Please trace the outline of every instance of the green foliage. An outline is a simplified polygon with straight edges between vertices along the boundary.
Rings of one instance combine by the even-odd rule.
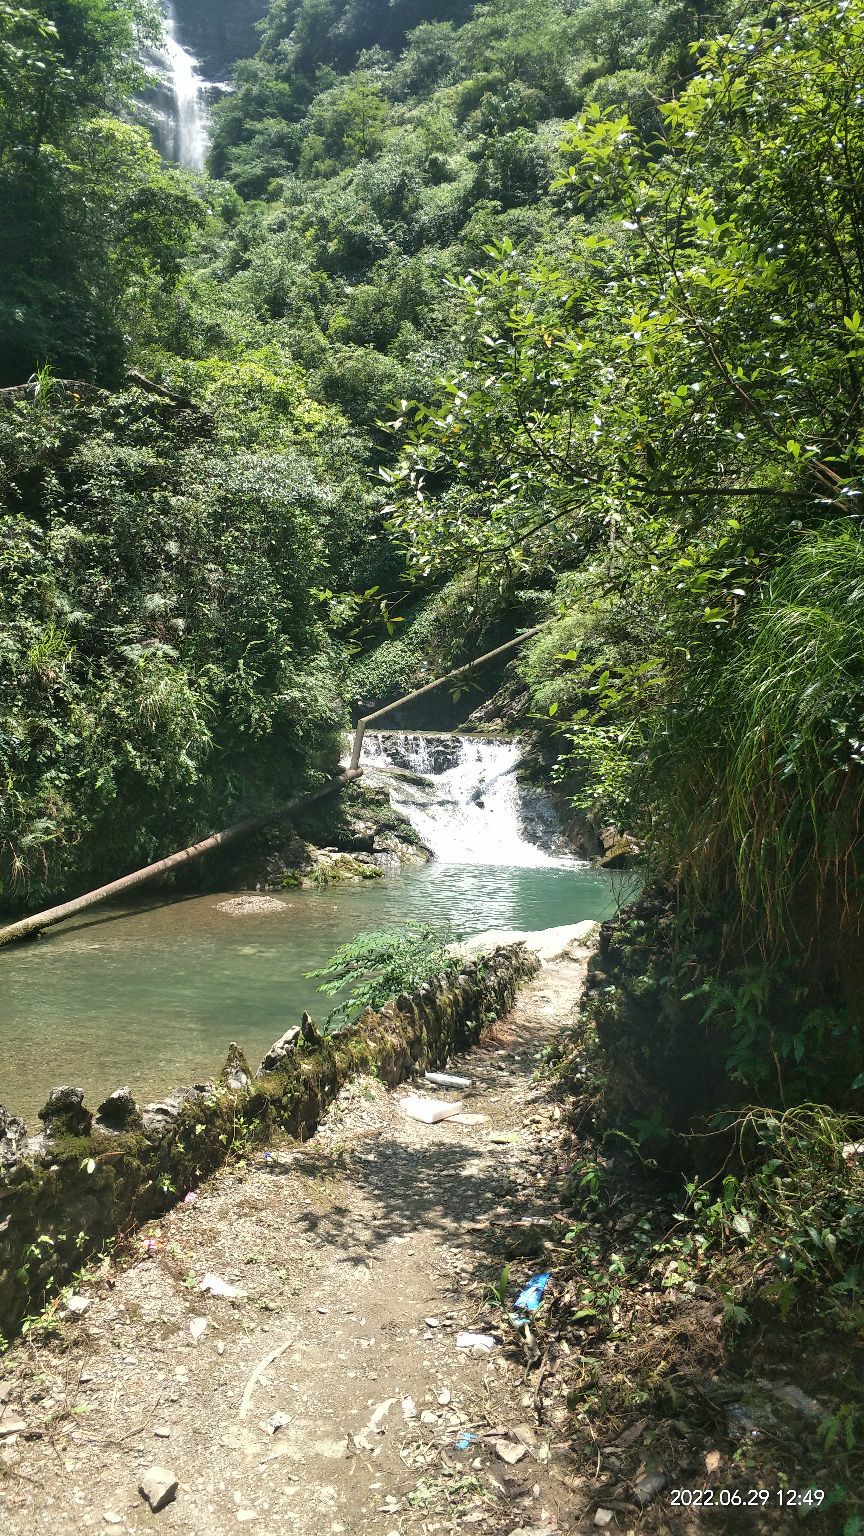
[[[0,874],[3,906],[25,902],[144,863],[235,816],[290,797],[332,763],[336,745],[335,676],[310,584],[326,571],[328,508],[314,479],[314,459],[261,446],[271,434],[267,411],[259,418],[259,444],[247,410],[240,441],[233,413],[223,398],[218,424],[204,410],[182,410],[138,391],[82,401],[57,388],[44,399],[18,401],[0,411],[0,451],[6,466],[0,547],[0,708],[3,787]]]
[[[820,969],[852,1000],[861,922],[862,777],[857,732],[864,664],[854,613],[860,605],[861,348],[859,255],[864,239],[857,188],[864,170],[864,136],[851,85],[864,65],[864,8],[854,2],[820,4],[702,45],[691,82],[662,107],[662,133],[643,136],[620,109],[589,106],[566,136],[567,165],[553,192],[572,211],[571,240],[556,236],[528,253],[506,238],[488,249],[492,261],[462,279],[466,356],[437,402],[416,406],[394,487],[392,529],[419,571],[431,578],[459,568],[540,587],[552,572],[580,572],[559,588],[568,607],[559,654],[525,661],[538,709],[558,738],[561,776],[583,806],[600,797],[647,843],[655,875],[677,887],[685,912],[723,921],[746,964],[755,948],[769,960],[818,948]]]
[[[384,703],[423,685],[431,676],[440,675],[495,644],[495,624],[501,620],[501,606],[491,602],[476,606],[474,593],[468,583],[457,580],[404,611],[404,626],[355,663],[351,670],[351,698],[358,706],[371,701]]]
[[[846,1152],[861,1134],[860,1122],[831,1115],[820,1106],[802,1105],[779,1114],[753,1110],[728,1125],[718,1122],[726,1134],[733,1133],[738,1173],[727,1173],[721,1184],[693,1179],[686,1186],[687,1199],[677,1219],[686,1228],[696,1225],[703,1259],[724,1252],[736,1263],[743,1255],[754,1271],[771,1278],[760,1294],[783,1314],[818,1292],[821,1306],[844,1318],[847,1327],[861,1317],[864,1172],[860,1159]]]
[[[749,611],[729,649],[670,716],[667,736],[655,749],[658,776],[669,811],[669,835],[678,841],[679,867],[694,900],[713,908],[735,898],[768,953],[791,931],[805,911],[843,929],[857,923],[861,897],[860,850],[864,836],[864,747],[857,729],[864,705],[864,646],[860,618],[864,594],[864,548],[856,524],[830,523],[813,533],[803,534],[766,583],[764,593]]]
[[[574,21],[562,0],[509,0],[504,8],[419,2],[371,8],[312,0],[270,7],[258,56],[238,66],[238,87],[221,105],[212,164],[229,178],[206,187],[160,164],[141,130],[130,125],[131,95],[141,84],[137,39],[158,37],[162,17],[140,0],[43,0],[34,8],[7,6],[0,16],[0,177],[5,204],[0,246],[3,383],[32,386],[2,405],[4,555],[2,900],[19,906],[124,868],[316,777],[338,712],[336,668],[342,647],[386,642],[344,691],[382,695],[462,658],[468,634],[506,638],[509,589],[478,598],[468,585],[410,575],[380,515],[389,486],[374,477],[392,451],[384,423],[397,399],[433,397],[438,376],[459,358],[462,316],[452,294],[456,276],[490,238],[539,239],[560,217],[560,199],[538,208],[552,171],[560,115],[577,107],[583,87],[573,53]],[[84,380],[118,390],[130,364],[190,403],[88,392]]]
[[[201,216],[199,206],[177,176],[163,167],[143,132],[106,114],[127,104],[131,91],[143,78],[137,62],[137,37],[156,28],[156,8],[122,0],[45,0],[40,8],[0,7],[0,189],[4,210],[0,240],[0,357],[0,383],[23,383],[41,363],[50,362],[56,372],[77,377],[115,378],[128,350],[128,333],[154,305],[159,288],[176,280],[180,259]]]
[[[488,1286],[488,1295],[491,1303],[502,1310],[506,1308],[508,1299],[508,1292],[510,1281],[511,1265],[505,1263],[497,1280],[490,1282]]]
[[[363,932],[337,949],[324,967],[306,974],[311,978],[324,978],[318,990],[328,996],[336,996],[347,990],[348,994],[328,1016],[327,1025],[332,1029],[337,1020],[349,1020],[365,1007],[376,1009],[401,992],[412,992],[433,974],[447,974],[455,970],[456,963],[448,951],[453,935],[445,925],[407,923],[402,929]]]

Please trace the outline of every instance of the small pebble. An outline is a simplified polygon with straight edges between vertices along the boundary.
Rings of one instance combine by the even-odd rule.
[[[527,1449],[524,1445],[502,1440],[493,1441],[494,1450],[499,1457],[509,1465],[515,1465],[524,1458],[527,1453]]]
[[[159,1512],[176,1498],[179,1482],[172,1472],[157,1466],[152,1466],[143,1475],[139,1484],[139,1490],[150,1506],[152,1512]]]

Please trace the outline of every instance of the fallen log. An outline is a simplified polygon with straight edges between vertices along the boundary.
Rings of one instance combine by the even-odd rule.
[[[137,887],[152,879],[182,867],[188,863],[235,840],[304,809],[326,795],[335,792],[362,775],[363,769],[353,767],[345,770],[319,789],[288,803],[267,814],[242,820],[194,844],[78,897],[23,919],[0,930],[0,947],[23,940],[78,913]]]

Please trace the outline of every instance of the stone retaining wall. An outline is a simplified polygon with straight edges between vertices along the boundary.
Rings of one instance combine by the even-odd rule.
[[[371,1072],[391,1087],[424,1069],[444,1067],[450,1055],[473,1044],[486,1020],[502,1016],[512,1005],[518,984],[538,970],[538,959],[518,943],[466,964],[459,973],[433,978],[410,996],[403,994],[377,1012],[367,1008],[353,1027],[323,1037],[308,1016],[273,1045],[254,1076],[239,1046],[233,1045],[217,1082],[185,1089],[166,1100],[139,1108],[127,1090],[119,1088],[102,1103],[94,1119],[77,1088],[55,1088],[40,1116],[45,1130],[28,1139],[25,1124],[0,1108],[0,1332],[8,1338],[26,1316],[36,1314],[107,1241],[164,1212],[223,1163],[237,1144],[279,1128],[301,1140],[313,1134],[325,1109],[352,1075]]]

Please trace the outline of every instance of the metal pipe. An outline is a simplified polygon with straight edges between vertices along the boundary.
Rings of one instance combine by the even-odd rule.
[[[553,620],[547,620],[500,646],[455,669],[432,682],[359,719],[356,726],[350,768],[358,768],[361,754],[363,738],[368,725],[406,703],[411,702],[484,663],[497,657],[538,633]]]
[[[238,838],[305,808],[327,794],[339,789],[362,775],[362,769],[351,766],[319,789],[288,803],[265,815],[245,819],[197,843],[78,897],[0,929],[0,947],[32,936],[88,908],[134,888],[160,875],[171,871]]]

